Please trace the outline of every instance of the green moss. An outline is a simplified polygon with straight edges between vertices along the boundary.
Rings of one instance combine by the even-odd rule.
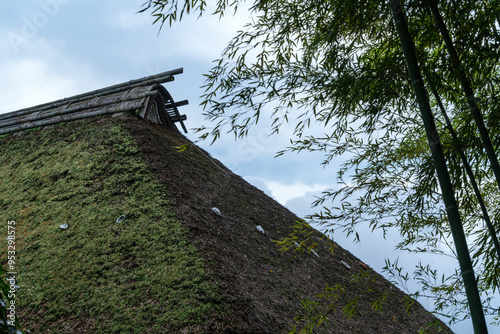
[[[159,332],[165,330],[198,325],[218,312],[221,297],[217,287],[205,276],[203,260],[187,239],[185,232],[172,213],[165,188],[154,181],[141,157],[134,140],[121,126],[89,121],[60,126],[44,131],[33,131],[0,139],[0,225],[5,227],[2,235],[6,234],[7,220],[16,220],[16,232],[18,284],[21,288],[17,297],[21,314],[21,323],[36,332],[62,332],[71,323],[98,333],[118,333]],[[2,243],[2,262],[6,261],[6,244]],[[126,215],[126,220],[119,225],[115,221],[120,215]],[[69,224],[69,229],[61,230],[60,224]]]

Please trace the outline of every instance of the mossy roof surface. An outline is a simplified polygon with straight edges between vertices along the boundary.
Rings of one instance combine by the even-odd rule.
[[[225,313],[219,305],[220,296],[217,287],[207,278],[202,257],[187,240],[185,231],[174,216],[166,189],[156,182],[142,159],[134,139],[119,123],[87,121],[62,125],[42,131],[33,131],[0,139],[0,221],[15,220],[18,281],[20,288],[17,296],[19,315],[22,324],[33,333],[158,333],[185,327],[195,333],[210,318]],[[126,220],[117,225],[116,220],[124,214]],[[6,254],[5,243],[2,243],[2,255]],[[63,223],[69,226],[66,230],[59,228]]]
[[[16,220],[16,230],[19,315],[21,324],[34,333],[281,333],[301,325],[300,317],[308,314],[301,301],[308,300],[317,306],[313,311],[324,311],[326,320],[317,333],[383,333],[452,332],[416,302],[407,313],[407,296],[348,252],[316,232],[310,235],[316,240],[318,257],[312,253],[280,252],[274,241],[288,236],[297,217],[263,193],[226,168],[206,152],[191,143],[176,130],[142,120],[130,114],[117,118],[100,118],[74,122],[0,138],[0,221]],[[319,298],[327,286],[337,288],[328,298]],[[0,260],[5,263],[6,246],[3,242]],[[126,220],[119,224],[114,221],[124,214]],[[214,214],[211,207],[217,207],[223,215]],[[346,317],[344,310],[350,310],[353,317]],[[60,224],[69,224],[66,230],[60,229]],[[265,230],[264,234],[257,230],[257,224]],[[182,153],[177,147],[186,145]],[[341,262],[351,265],[348,270]]]

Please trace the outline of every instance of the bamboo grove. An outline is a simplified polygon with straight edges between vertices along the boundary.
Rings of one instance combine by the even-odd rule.
[[[271,117],[273,134],[285,123],[295,128],[290,147],[281,152],[319,151],[324,153],[324,165],[337,170],[341,187],[326,191],[315,201],[316,213],[308,217],[328,231],[340,230],[357,239],[359,227],[368,224],[373,229],[398,231],[402,238],[397,248],[404,251],[432,253],[454,258],[458,256],[434,163],[391,9],[387,2],[330,0],[256,0],[248,4],[253,15],[250,23],[232,39],[207,75],[203,106],[210,126],[198,129],[201,138],[216,140],[227,132],[243,138],[261,117]],[[415,55],[422,75],[436,127],[435,132],[430,134],[441,146],[473,266],[484,312],[500,320],[498,306],[491,297],[500,287],[499,272],[500,264],[497,235],[500,226],[499,189],[500,170],[496,158],[500,148],[500,65],[500,4],[498,0],[462,1],[407,0],[403,4],[409,36],[413,39]],[[429,264],[421,263],[415,268],[402,268],[412,272],[420,284],[415,296],[428,296],[434,300],[435,312],[447,315],[452,322],[470,316],[464,285],[457,260],[457,271],[445,276]],[[173,1],[147,1],[142,8],[158,22],[170,24],[188,14],[202,15],[207,10],[222,17],[243,6],[243,0],[207,2],[203,0]],[[396,263],[388,261],[386,272],[403,282],[409,278]],[[340,156],[348,158],[340,167],[335,161]]]

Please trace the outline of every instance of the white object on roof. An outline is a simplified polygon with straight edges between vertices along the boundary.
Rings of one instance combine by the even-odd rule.
[[[256,227],[258,231],[264,234],[265,234],[265,232],[263,228],[259,225],[256,226]]]
[[[219,209],[215,207],[213,207],[212,210],[214,213],[220,216],[221,216],[221,213]]]
[[[117,218],[116,223],[119,224],[125,221],[126,217],[125,215],[121,215],[121,216]]]
[[[310,251],[319,258],[320,257],[314,249],[311,249]],[[300,244],[299,243],[295,241],[294,243],[297,248],[300,248]]]
[[[341,260],[341,264],[348,269],[350,269],[350,265],[345,262],[346,261]]]

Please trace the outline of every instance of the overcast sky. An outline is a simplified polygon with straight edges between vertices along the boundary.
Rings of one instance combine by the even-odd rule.
[[[38,1],[26,0],[22,1],[2,1],[0,8],[0,113],[9,112],[153,74],[182,67],[185,74],[176,76],[176,80],[165,85],[175,100],[189,99],[190,105],[182,108],[182,112],[188,115],[187,127],[194,128],[207,123],[202,119],[199,96],[203,94],[203,74],[208,72],[226,44],[239,28],[248,21],[249,12],[242,12],[236,17],[228,17],[219,22],[217,18],[208,15],[198,20],[194,17],[189,17],[171,28],[166,25],[158,35],[159,25],[152,26],[153,19],[147,14],[136,14],[145,0],[128,1],[118,0],[46,0]],[[234,171],[300,216],[311,213],[310,205],[315,195],[328,188],[336,188],[335,164],[326,169],[321,168],[321,156],[313,154],[290,154],[274,159],[275,153],[288,145],[287,130],[278,136],[268,137],[269,132],[264,121],[246,140],[236,142],[230,135],[211,146],[206,143],[200,143],[208,152]],[[393,232],[385,241],[380,233],[371,234],[362,232],[362,244],[354,244],[340,234],[333,235],[336,241],[375,269],[380,272],[386,257],[393,259],[400,257],[400,263],[413,263],[416,259],[404,254],[397,254],[393,250],[399,235]],[[458,333],[473,333],[469,320],[452,328]],[[435,262],[440,266],[454,267],[455,263],[449,262]],[[191,133],[188,138],[195,140],[195,136]]]

